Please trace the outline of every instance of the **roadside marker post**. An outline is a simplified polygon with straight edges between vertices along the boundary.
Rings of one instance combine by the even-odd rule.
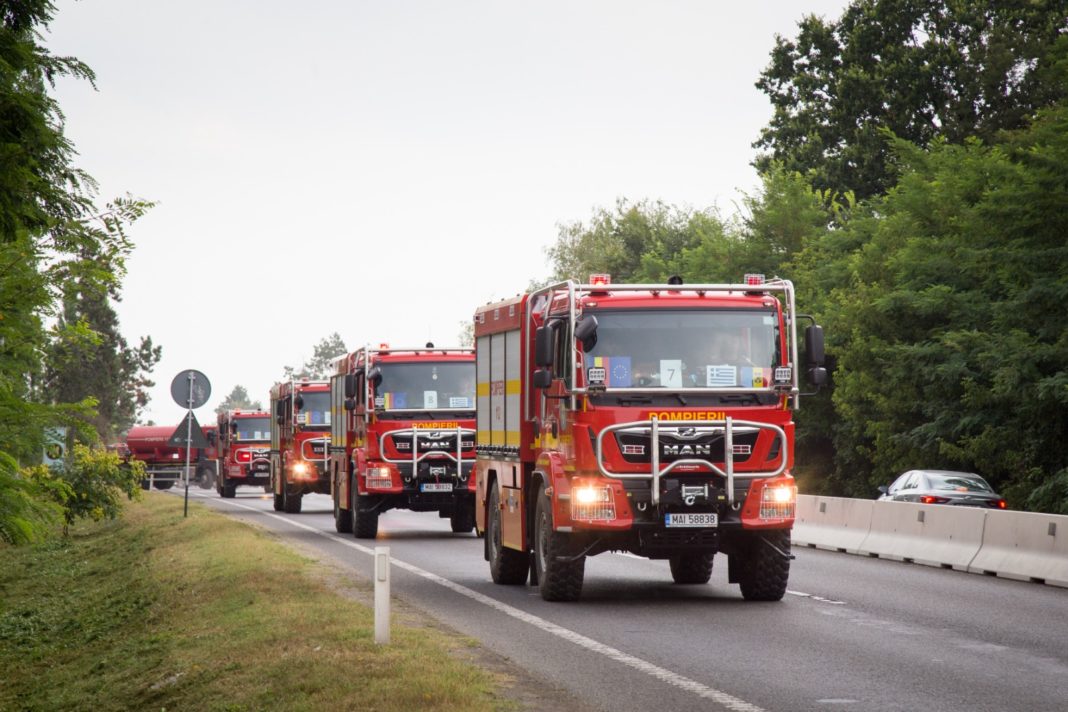
[[[375,547],[374,551],[375,573],[375,615],[375,643],[385,645],[390,643],[390,547]]]

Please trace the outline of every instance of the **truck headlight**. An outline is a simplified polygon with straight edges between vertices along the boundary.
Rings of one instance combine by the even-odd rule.
[[[572,519],[594,520],[611,520],[615,518],[615,508],[610,486],[605,485],[582,485],[571,489],[571,513]]]
[[[795,508],[797,488],[792,484],[774,484],[763,488],[761,496],[760,511],[760,518],[767,519],[789,518],[795,516]]]
[[[365,472],[366,484],[367,488],[389,488],[393,486],[392,477],[390,468],[383,466],[377,467],[368,467]]]

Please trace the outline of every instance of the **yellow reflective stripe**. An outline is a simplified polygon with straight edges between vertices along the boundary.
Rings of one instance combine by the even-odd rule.
[[[490,382],[478,382],[476,389],[477,396],[482,397],[490,395]]]

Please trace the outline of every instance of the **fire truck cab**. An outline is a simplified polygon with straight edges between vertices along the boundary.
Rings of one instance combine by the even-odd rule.
[[[303,379],[276,384],[270,391],[270,468],[270,489],[274,495],[274,510],[297,514],[301,511],[303,495],[310,493],[330,493],[326,466],[330,424],[329,386],[327,382]]]
[[[424,348],[366,347],[337,360],[331,386],[333,417],[330,466],[336,530],[353,533],[356,538],[376,538],[380,514],[395,508],[437,512],[441,518],[449,518],[453,533],[468,533],[474,528],[474,422],[475,388],[474,355],[472,349],[441,349],[429,344]]]
[[[476,528],[483,535],[492,578],[498,584],[534,583],[545,600],[575,600],[581,595],[586,557],[617,550],[653,559],[667,559],[676,583],[708,583],[715,553],[727,554],[729,579],[747,600],[780,600],[786,591],[797,488],[791,475],[794,435],[792,415],[800,396],[797,321],[792,283],[753,275],[740,284],[693,284],[611,285],[607,276],[594,276],[590,284],[560,283],[476,310],[477,397]],[[822,329],[814,324],[806,329],[805,367],[814,386],[824,381]]]
[[[264,411],[230,410],[218,415],[216,437],[217,441],[218,477],[216,481],[216,490],[223,498],[233,498],[239,485],[262,486],[266,491],[270,492],[270,414]]]

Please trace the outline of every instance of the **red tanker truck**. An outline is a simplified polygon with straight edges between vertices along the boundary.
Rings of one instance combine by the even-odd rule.
[[[303,380],[278,383],[272,387],[270,394],[270,468],[269,484],[274,496],[274,510],[292,513],[300,513],[304,493],[330,493],[330,488],[326,465],[330,423],[329,385],[324,381]]]
[[[146,477],[141,486],[146,490],[152,485],[161,490],[169,489],[177,482],[182,481],[186,460],[185,446],[170,445],[169,441],[179,426],[139,426],[132,427],[126,435],[125,444],[126,457],[144,462],[146,467]],[[198,485],[203,488],[210,488],[216,475],[215,425],[200,428],[210,446],[206,448],[193,448],[190,454],[190,469]]]
[[[474,462],[474,356],[471,349],[441,349],[429,344],[424,348],[364,348],[337,360],[331,383],[331,404],[334,415],[331,432],[330,467],[336,531],[353,533],[357,538],[376,538],[380,514],[394,508],[437,512],[441,518],[449,517],[453,533],[469,533],[474,525],[474,491],[471,473]]]
[[[217,422],[218,441],[217,454],[219,475],[215,487],[220,496],[226,498],[235,498],[237,485],[263,486],[265,491],[270,492],[270,414],[264,411],[230,410],[218,415]]]
[[[727,554],[728,580],[739,585],[746,600],[781,600],[787,586],[797,487],[792,476],[794,429],[792,415],[801,395],[798,374],[805,369],[814,387],[824,382],[822,329],[813,324],[805,331],[806,361],[798,360],[797,315],[792,283],[749,274],[742,284],[692,284],[612,285],[605,274],[584,285],[565,282],[477,309],[475,317],[478,387],[477,419],[476,520],[494,583],[516,585],[531,580],[545,600],[575,600],[581,595],[586,557],[614,550],[668,562],[675,583],[708,583],[715,553]]]

